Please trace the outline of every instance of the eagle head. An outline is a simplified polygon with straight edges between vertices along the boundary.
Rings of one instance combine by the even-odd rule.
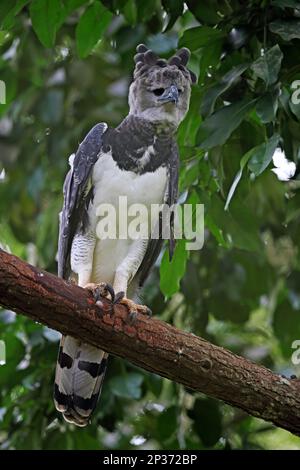
[[[189,105],[191,89],[191,85],[197,81],[196,75],[192,71],[188,70],[186,66],[190,57],[190,51],[186,48],[181,49],[167,61],[158,57],[153,51],[148,49],[145,45],[142,44],[137,47],[137,53],[134,58],[136,64],[134,72],[134,79],[130,87],[129,94],[129,99],[130,113],[136,116],[161,125],[165,125],[176,129],[187,113]]]

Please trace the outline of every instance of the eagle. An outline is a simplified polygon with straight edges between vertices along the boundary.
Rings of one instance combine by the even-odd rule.
[[[98,123],[90,131],[69,160],[70,169],[66,176],[63,189],[64,201],[60,216],[58,250],[58,272],[59,276],[93,292],[96,301],[102,296],[109,296],[112,302],[125,304],[133,317],[138,312],[149,314],[148,308],[135,302],[138,291],[145,281],[162,248],[163,237],[153,237],[153,220],[149,227],[147,237],[128,238],[124,237],[100,237],[97,228],[100,219],[98,207],[102,204],[110,204],[118,210],[119,196],[126,196],[128,204],[142,204],[150,209],[152,204],[166,204],[171,207],[177,202],[178,186],[179,156],[175,135],[178,127],[188,111],[192,84],[196,82],[196,75],[187,68],[191,52],[186,48],[179,49],[168,61],[159,57],[144,45],[140,44],[137,49],[133,79],[129,89],[129,113],[117,128],[113,128],[104,123]],[[63,336],[60,343],[55,377],[54,398],[56,409],[63,414],[65,420],[79,426],[86,426],[97,403],[101,390],[108,359],[107,353],[70,336]],[[171,258],[175,247],[174,232],[174,217],[170,217],[169,253]],[[155,222],[159,225],[161,213]]]

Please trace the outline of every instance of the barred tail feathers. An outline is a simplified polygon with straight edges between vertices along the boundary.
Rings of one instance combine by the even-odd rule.
[[[61,340],[56,369],[54,392],[54,401],[57,410],[63,413],[65,420],[80,426],[86,426],[92,413],[96,406],[101,390],[106,369],[108,354],[101,350],[89,345],[69,336],[63,336]]]

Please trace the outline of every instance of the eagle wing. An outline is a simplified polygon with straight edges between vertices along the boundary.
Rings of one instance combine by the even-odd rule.
[[[63,207],[60,217],[58,249],[58,275],[64,279],[68,279],[71,270],[70,265],[70,256],[72,243],[74,236],[79,230],[84,229],[86,207],[92,195],[92,189],[90,186],[91,175],[93,167],[97,160],[102,146],[103,136],[107,128],[106,123],[97,123],[91,130],[79,146],[70,169],[65,179],[63,191],[64,197]]]
[[[179,154],[177,145],[175,142],[171,151],[171,155],[168,164],[168,181],[164,201],[164,203],[169,205],[170,207],[177,202],[178,194],[179,163]],[[161,238],[150,238],[145,255],[136,275],[138,279],[139,288],[143,285],[162,248],[164,240]],[[170,220],[169,259],[172,259],[176,243],[174,235],[174,213],[172,213]],[[162,218],[160,213],[160,234],[162,231]]]

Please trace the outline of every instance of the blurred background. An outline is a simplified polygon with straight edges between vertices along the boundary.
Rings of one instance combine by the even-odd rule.
[[[177,47],[185,46],[192,50],[190,67],[200,79],[193,89],[189,113],[178,132],[181,159],[180,192],[188,202],[205,204],[205,242],[202,251],[189,252],[184,249],[185,241],[179,241],[171,266],[166,253],[162,255],[144,291],[144,299],[157,317],[285,375],[300,374],[300,368],[292,362],[293,342],[300,339],[300,224],[300,196],[298,175],[300,132],[300,106],[297,102],[297,82],[300,78],[299,52],[300,42],[300,2],[293,0],[254,1],[232,0],[207,2],[174,0],[32,0],[2,0],[0,6],[0,78],[5,84],[5,104],[2,92],[0,108],[0,242],[5,249],[39,267],[55,273],[59,213],[62,203],[62,184],[68,168],[68,158],[94,124],[103,120],[113,126],[119,124],[128,111],[127,94],[133,71],[133,56],[137,45],[143,42],[163,57],[172,55]],[[52,393],[59,334],[3,308],[0,312],[0,338],[6,342],[6,364],[0,366],[0,449],[300,449],[300,438],[229,406],[137,368],[122,360],[111,357],[101,399],[91,425],[83,430],[63,422],[54,409]],[[276,172],[272,172],[274,151]]]

